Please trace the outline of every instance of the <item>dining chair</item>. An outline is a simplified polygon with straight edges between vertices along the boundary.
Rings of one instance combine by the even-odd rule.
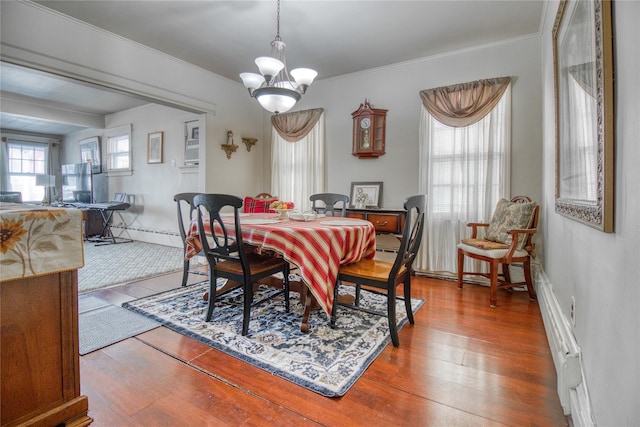
[[[409,322],[414,325],[413,313],[411,303],[411,277],[413,273],[412,266],[420,246],[423,234],[426,205],[426,195],[416,195],[407,198],[404,202],[404,208],[407,214],[400,245],[394,262],[372,259],[362,259],[357,262],[340,266],[336,286],[334,292],[334,301],[331,318],[331,327],[335,328],[338,306],[344,306],[382,316],[387,316],[392,343],[395,347],[399,346],[398,330],[396,316],[396,299],[403,299]],[[360,296],[362,291],[380,293],[369,288],[380,289],[387,297],[387,309],[386,313],[375,311],[360,305]],[[339,286],[345,282],[355,283],[355,298],[354,303],[340,302],[338,298],[339,294]],[[396,288],[401,282],[404,286],[402,298],[396,295]]]
[[[251,307],[258,305],[277,296],[284,294],[286,312],[289,312],[289,263],[280,257],[259,254],[243,244],[240,216],[240,210],[243,205],[243,200],[233,195],[217,194],[198,194],[194,199],[199,235],[203,250],[209,264],[209,289],[208,308],[205,320],[210,322],[217,298],[216,291],[217,278],[223,278],[237,282],[243,287],[243,312],[242,335],[247,335],[249,326]],[[253,302],[254,286],[257,281],[282,272],[283,282],[282,290],[273,293],[257,302]],[[221,216],[221,210],[229,207],[233,209],[233,224],[226,223]],[[229,235],[232,228],[233,236]]]
[[[334,193],[318,193],[310,196],[310,200],[312,203],[312,210],[318,213],[324,214],[328,216],[336,216],[336,211],[340,212],[340,216],[346,217],[346,211],[350,198],[346,195]],[[317,203],[322,201],[322,204]]]
[[[187,249],[187,228],[195,217],[194,197],[200,193],[190,192],[174,194],[174,200],[177,205],[177,210],[178,228],[184,248],[183,255],[183,267],[182,286],[186,286],[189,273],[204,275],[206,273],[195,270],[191,270],[190,263],[191,258],[187,259],[186,257]],[[203,255],[201,251],[198,255]]]
[[[243,211],[245,213],[272,213],[276,211],[270,210],[270,204],[278,200],[278,196],[273,196],[268,193],[260,193],[255,196],[247,196],[244,198]]]
[[[490,307],[497,307],[497,288],[510,288],[525,285],[532,301],[537,299],[532,280],[530,265],[531,256],[535,257],[535,244],[531,241],[537,229],[539,206],[528,197],[524,196],[516,196],[509,201],[502,199],[498,202],[490,223],[471,223],[467,224],[472,230],[471,238],[463,239],[458,245],[458,288],[463,289],[463,275],[474,275],[488,278],[490,282]],[[489,273],[464,271],[464,256],[489,263]],[[522,263],[524,278],[524,282],[512,282],[508,267],[514,263]],[[479,239],[478,229],[486,229],[484,237]],[[501,266],[502,272],[498,272]]]

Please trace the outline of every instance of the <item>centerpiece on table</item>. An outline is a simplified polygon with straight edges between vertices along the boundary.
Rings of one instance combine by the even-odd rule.
[[[286,202],[277,200],[273,202],[269,205],[269,209],[270,209],[279,213],[279,219],[287,219],[288,213],[294,209],[294,202]]]

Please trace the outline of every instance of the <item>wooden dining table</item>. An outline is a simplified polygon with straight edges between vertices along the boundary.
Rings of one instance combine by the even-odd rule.
[[[356,262],[363,258],[371,258],[375,256],[376,241],[374,225],[370,222],[358,219],[338,217],[321,217],[306,221],[298,221],[290,219],[279,219],[275,214],[240,214],[240,220],[243,240],[245,244],[251,245],[258,251],[273,251],[297,268],[303,283],[301,291],[301,301],[305,301],[305,312],[303,316],[301,330],[305,333],[308,329],[308,317],[311,309],[315,303],[330,317],[332,309],[337,276],[340,265]],[[190,225],[187,235],[187,243],[186,260],[192,257],[201,251],[200,237],[195,219]],[[226,224],[233,224],[235,218],[231,214],[222,218]],[[233,227],[228,227],[227,231],[231,236],[236,231]],[[210,232],[209,224],[205,222],[205,231]],[[311,298],[306,298],[307,292],[311,293]]]

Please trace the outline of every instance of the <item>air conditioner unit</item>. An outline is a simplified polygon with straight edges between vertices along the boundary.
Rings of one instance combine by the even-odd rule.
[[[185,150],[184,165],[199,165],[199,139],[187,139],[185,146]]]

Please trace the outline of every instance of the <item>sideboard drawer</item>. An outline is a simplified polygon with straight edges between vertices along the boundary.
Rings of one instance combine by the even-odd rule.
[[[403,209],[363,209],[347,208],[347,217],[361,219],[365,219],[371,222],[374,226],[376,233],[381,234],[391,233],[397,235],[402,234],[406,215],[406,211]]]
[[[366,219],[366,215],[364,213],[360,213],[348,212],[347,215],[347,217],[352,218],[365,220]]]
[[[367,215],[367,219],[374,224],[376,231],[378,232],[399,233],[399,216],[391,214],[376,214],[370,213]]]

